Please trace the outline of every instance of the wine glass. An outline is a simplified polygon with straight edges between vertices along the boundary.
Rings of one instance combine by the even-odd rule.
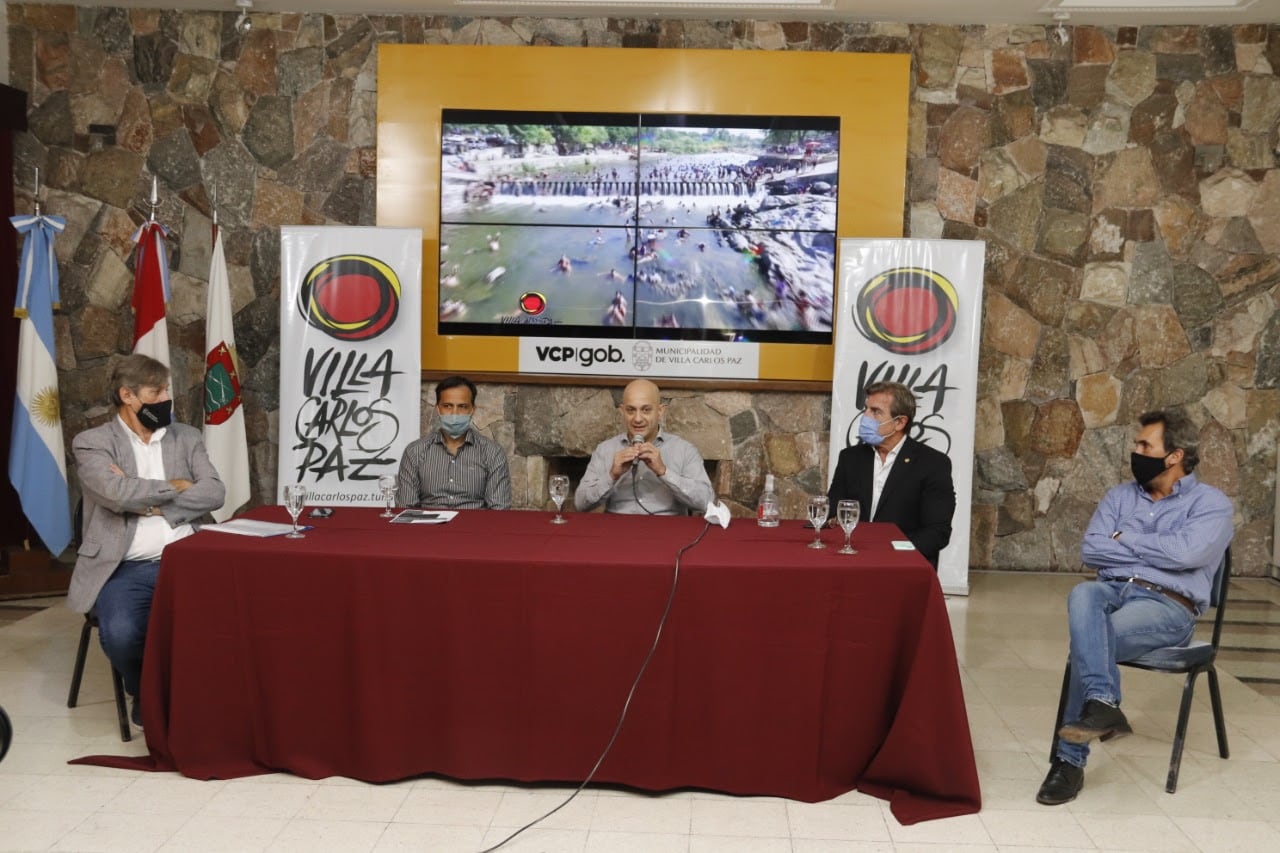
[[[827,520],[829,512],[829,502],[827,496],[815,496],[810,498],[808,509],[809,518],[815,530],[815,540],[806,547],[813,549],[823,549],[827,547],[821,540],[821,531]]]
[[[549,494],[556,506],[556,515],[551,522],[555,524],[563,524],[567,522],[561,514],[561,507],[568,494],[569,488],[569,478],[564,475],[552,475],[549,479]]]
[[[858,524],[860,515],[860,505],[857,500],[847,499],[838,501],[837,508],[837,521],[846,536],[844,546],[836,553],[845,554],[855,554],[858,552],[850,546],[850,538],[851,534]]]
[[[393,511],[397,483],[395,475],[384,475],[379,478],[378,483],[386,507],[379,517],[388,518],[392,518],[396,515]]]
[[[300,484],[286,485],[284,493],[285,499],[285,507],[291,518],[293,526],[292,532],[286,534],[286,538],[306,538],[297,528],[297,519],[304,506],[307,494],[307,486]]]

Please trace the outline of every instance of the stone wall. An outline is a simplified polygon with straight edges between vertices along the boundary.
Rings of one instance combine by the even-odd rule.
[[[904,52],[914,54],[906,233],[986,240],[988,247],[971,557],[973,568],[1075,570],[1080,533],[1104,488],[1124,478],[1135,415],[1154,405],[1186,404],[1203,430],[1203,477],[1227,491],[1237,508],[1237,570],[1262,575],[1270,558],[1280,403],[1280,172],[1276,164],[1280,112],[1280,26],[1073,28],[1070,45],[1055,45],[1042,27],[670,21],[597,19],[560,20],[258,14],[247,38],[234,31],[234,13],[9,4],[10,82],[31,93],[30,132],[17,139],[18,209],[29,209],[32,166],[42,167],[45,209],[70,221],[58,242],[63,309],[56,319],[64,421],[68,436],[109,416],[104,384],[112,359],[130,348],[130,235],[141,217],[152,174],[159,176],[162,221],[174,226],[172,335],[175,397],[189,420],[199,411],[211,187],[216,185],[243,361],[255,496],[269,502],[274,492],[278,364],[278,225],[301,223],[373,224],[376,171],[376,44],[385,42]],[[799,517],[805,494],[824,488],[829,402],[826,394],[674,391],[669,421],[719,463],[719,490],[742,508],[752,505],[766,469],[780,474],[786,515]],[[482,387],[479,422],[511,453],[518,504],[542,505],[546,456],[582,454],[617,425],[614,389],[511,384]]]

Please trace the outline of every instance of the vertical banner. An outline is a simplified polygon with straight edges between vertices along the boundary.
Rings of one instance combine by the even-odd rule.
[[[308,487],[307,504],[340,505],[382,505],[377,480],[381,475],[395,475],[404,446],[418,437],[420,412],[421,282],[421,230],[408,228],[286,227],[281,229],[280,399],[277,495],[282,503],[284,486],[298,482]]]
[[[840,312],[836,333],[831,422],[829,472],[833,471],[839,451],[857,442],[857,420],[863,405],[863,388],[876,381],[897,381],[913,389],[918,409],[909,436],[950,456],[957,503],[950,544],[940,554],[939,579],[945,593],[967,594],[975,417],[985,243],[974,241],[890,239],[840,240],[839,300]]]

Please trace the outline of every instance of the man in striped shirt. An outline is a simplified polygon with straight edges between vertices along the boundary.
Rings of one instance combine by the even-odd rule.
[[[440,381],[435,388],[438,427],[409,445],[404,452],[397,477],[397,502],[400,506],[457,509],[509,509],[512,503],[508,462],[499,444],[480,433],[472,424],[477,388],[468,378],[455,375]]]
[[[1157,648],[1185,645],[1193,636],[1196,616],[1208,608],[1212,582],[1233,535],[1231,502],[1220,490],[1199,481],[1193,472],[1198,463],[1198,430],[1184,413],[1156,411],[1143,414],[1130,462],[1134,479],[1111,489],[1102,500],[1085,532],[1082,548],[1083,563],[1097,569],[1097,579],[1074,586],[1068,598],[1071,676],[1057,752],[1036,798],[1041,804],[1056,805],[1072,801],[1083,787],[1083,771],[1092,739],[1107,740],[1133,731],[1120,707],[1120,679],[1116,661],[1129,661]]]

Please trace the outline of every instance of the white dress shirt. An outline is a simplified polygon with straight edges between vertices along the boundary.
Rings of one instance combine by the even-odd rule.
[[[883,461],[878,449],[873,454],[873,495],[872,506],[866,520],[874,520],[879,501],[885,484],[895,461],[904,443],[900,440],[897,445],[884,456]]]
[[[171,526],[165,517],[157,511],[151,515],[140,515],[129,547],[124,557],[126,561],[158,560],[165,546],[194,532],[190,524]],[[137,470],[137,477],[143,479],[166,480],[161,442],[168,428],[160,428],[152,433],[149,442],[145,442],[120,419],[129,437]]]

